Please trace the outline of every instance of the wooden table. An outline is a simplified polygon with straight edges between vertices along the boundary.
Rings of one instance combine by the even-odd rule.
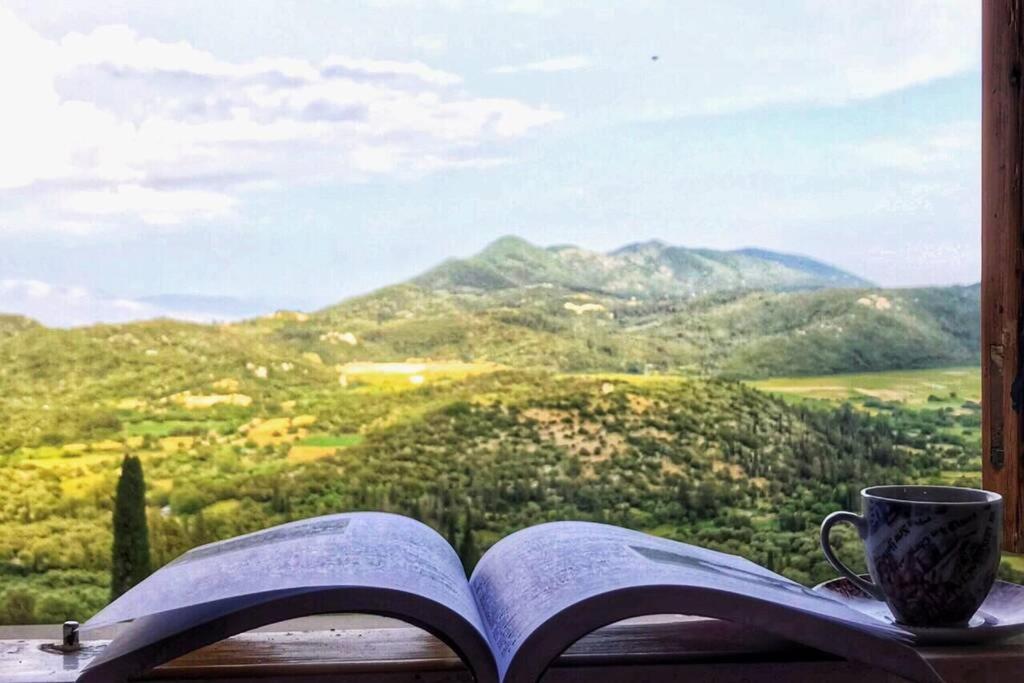
[[[749,682],[826,681],[840,683],[895,682],[898,678],[861,665],[839,660],[774,637],[720,621],[685,617],[625,621],[602,629],[573,645],[544,676],[545,683],[672,681]],[[273,683],[401,683],[469,683],[472,678],[451,650],[431,635],[398,622],[370,621],[357,628],[322,628],[326,623],[305,620],[236,636],[181,658],[155,670],[147,679],[166,681],[219,681]],[[81,653],[67,655],[53,654],[40,648],[51,639],[0,639],[0,683],[69,683],[108,641],[84,641]],[[923,653],[949,682],[1024,681],[1024,638],[991,645],[967,647],[922,648]],[[293,630],[297,626],[319,630]]]

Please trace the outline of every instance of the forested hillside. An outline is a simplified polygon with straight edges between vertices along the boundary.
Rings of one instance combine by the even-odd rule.
[[[624,298],[539,285],[482,292],[440,292],[402,284],[314,314],[309,320],[277,322],[275,334],[280,340],[340,361],[368,358],[399,360],[410,356],[492,361],[517,366],[545,367],[565,371],[679,372],[740,378],[962,365],[978,362],[979,296],[978,286],[896,290],[874,289],[823,289],[797,292],[731,291],[690,298]]]
[[[826,512],[851,505],[859,485],[876,481],[946,481],[950,471],[969,478],[976,469],[970,440],[957,435],[961,418],[946,411],[909,412],[892,405],[880,415],[791,404],[733,382],[616,376],[562,377],[545,373],[457,369],[414,375],[395,374],[386,367],[353,377],[347,387],[332,380],[314,388],[307,380],[274,385],[252,373],[235,387],[230,377],[193,383],[191,398],[207,397],[230,383],[239,396],[260,395],[261,400],[193,404],[139,398],[135,393],[102,401],[90,393],[91,422],[81,428],[78,442],[21,447],[0,457],[0,623],[87,617],[108,599],[111,497],[123,452],[139,454],[145,470],[153,562],[157,567],[191,546],[291,519],[351,509],[384,509],[412,515],[440,529],[460,551],[468,565],[497,538],[525,525],[562,518],[608,521],[743,554],[807,583],[831,575],[817,549],[815,525]]]

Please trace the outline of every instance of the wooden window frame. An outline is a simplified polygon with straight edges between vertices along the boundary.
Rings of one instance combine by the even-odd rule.
[[[981,248],[982,253],[981,314],[983,432],[983,486],[1002,494],[1004,500],[1003,549],[1017,553],[1024,553],[1024,411],[1024,355],[1021,351],[1024,286],[1024,133],[1024,103],[1022,87],[1022,66],[1024,62],[1024,0],[982,0],[982,215]]]
[[[1021,81],[1024,64],[1024,0],[983,0],[982,226],[981,339],[982,348],[983,478],[985,487],[1000,492],[1005,497],[1004,546],[1009,551],[1024,552],[1024,355],[1020,346],[1024,335],[1024,94]],[[761,632],[748,632],[724,622],[696,620],[693,631],[680,631],[676,622],[660,635],[653,625],[614,625],[586,637],[561,656],[559,664],[545,673],[545,681],[572,683],[587,681],[715,680],[720,682],[771,679],[777,681],[891,681],[890,675],[852,663],[826,659],[811,651],[777,643]],[[258,683],[332,680],[374,682],[418,680],[427,683],[472,680],[460,661],[434,638],[418,629],[371,629],[325,633],[257,633],[235,636],[161,667],[160,678],[169,682],[220,679]],[[1013,680],[1019,674],[1024,656],[1019,640],[985,646],[921,648],[921,653],[949,680]],[[56,655],[41,648],[50,641],[19,639],[0,640],[0,679],[72,683],[93,652]],[[339,657],[338,652],[352,652],[353,656]],[[633,658],[626,664],[615,657]]]

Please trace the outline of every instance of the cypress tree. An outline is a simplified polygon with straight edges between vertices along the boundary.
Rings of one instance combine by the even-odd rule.
[[[116,490],[113,514],[113,539],[111,573],[111,600],[116,598],[138,583],[150,573],[150,550],[145,505],[145,484],[140,460],[135,456],[128,455],[124,458]]]
[[[471,573],[476,564],[480,558],[480,553],[476,543],[475,535],[473,531],[473,526],[471,512],[467,510],[465,516],[465,524],[463,530],[463,534],[458,549],[458,553],[467,574]]]

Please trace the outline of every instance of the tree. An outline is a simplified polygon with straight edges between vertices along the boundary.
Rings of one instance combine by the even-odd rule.
[[[465,515],[465,523],[461,540],[459,544],[458,553],[465,569],[468,575],[472,571],[480,557],[473,529],[472,517],[468,508]]]
[[[145,506],[145,485],[141,463],[137,457],[129,455],[124,458],[117,486],[113,514],[113,539],[111,573],[111,599],[115,599],[150,574],[150,548]]]

